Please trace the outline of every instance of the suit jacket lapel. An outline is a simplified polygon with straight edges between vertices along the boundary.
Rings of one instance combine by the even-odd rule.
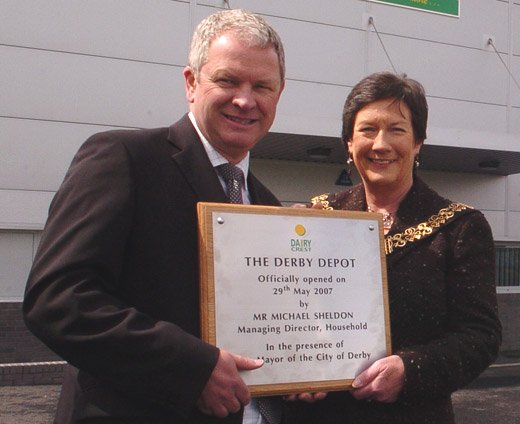
[[[187,114],[169,128],[168,141],[174,146],[175,150],[172,156],[172,160],[176,164],[190,186],[200,201],[228,203],[229,201],[214,169],[200,140],[198,135]],[[249,193],[251,197],[251,203],[254,204],[281,205],[270,191],[262,185],[250,171],[247,177]]]
[[[267,189],[263,185],[250,171],[247,178],[248,188],[249,193],[251,200],[251,204],[279,206],[280,204],[279,202],[271,197],[273,193],[266,193]]]
[[[192,125],[187,115],[170,127],[168,140],[179,150],[172,155],[172,160],[176,163],[189,185],[193,190],[201,201],[218,202],[224,203],[228,201],[227,197],[215,171],[210,161],[195,129]]]

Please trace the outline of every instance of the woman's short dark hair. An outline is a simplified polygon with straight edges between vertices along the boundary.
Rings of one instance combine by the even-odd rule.
[[[342,139],[345,144],[352,138],[355,120],[358,111],[370,103],[387,98],[404,102],[410,110],[415,141],[417,145],[426,139],[426,132],[428,113],[428,107],[426,99],[424,87],[417,81],[407,77],[405,74],[400,75],[389,72],[379,72],[370,75],[364,78],[354,86],[347,98],[344,106],[342,119],[343,123],[342,130]]]

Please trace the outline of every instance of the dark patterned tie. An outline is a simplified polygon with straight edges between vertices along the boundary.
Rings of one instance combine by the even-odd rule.
[[[227,187],[227,193],[230,203],[239,204],[243,203],[242,194],[242,189],[244,182],[244,176],[242,170],[236,166],[227,163],[217,166],[218,173],[223,177]],[[281,424],[281,403],[279,398],[267,397],[265,398],[257,398],[257,402],[258,408],[266,424]]]
[[[265,423],[270,424],[280,424],[282,421],[282,406],[280,397],[260,397],[256,399],[257,401],[258,408],[263,418]]]
[[[223,177],[227,187],[227,193],[230,203],[239,204],[243,204],[242,193],[242,188],[244,184],[244,176],[242,170],[236,166],[227,163],[217,166],[218,173]]]

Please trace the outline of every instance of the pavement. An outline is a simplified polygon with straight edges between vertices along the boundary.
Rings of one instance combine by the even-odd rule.
[[[465,388],[454,393],[452,397],[457,424],[520,424],[520,356],[516,357],[502,357],[482,374],[479,378]]]
[[[503,355],[475,381],[465,388],[456,392],[452,395],[457,424],[520,424],[520,352],[514,352],[509,355]],[[0,387],[0,424],[51,424],[60,390],[60,386],[50,385],[40,386],[8,386]]]

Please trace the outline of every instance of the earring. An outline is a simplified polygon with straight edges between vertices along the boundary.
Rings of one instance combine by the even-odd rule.
[[[420,165],[419,155],[417,155],[414,160],[414,169],[418,169]]]
[[[348,175],[350,176],[352,171],[352,168],[353,160],[351,156],[349,156],[346,162],[346,170]]]

